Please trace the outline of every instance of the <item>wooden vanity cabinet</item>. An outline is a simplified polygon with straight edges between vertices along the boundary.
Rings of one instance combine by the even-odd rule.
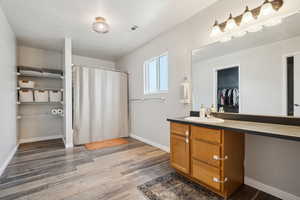
[[[179,172],[196,182],[202,185],[225,198],[229,197],[233,193],[244,183],[244,134],[226,130],[221,130],[201,127],[188,124],[184,124],[171,122],[171,165]]]

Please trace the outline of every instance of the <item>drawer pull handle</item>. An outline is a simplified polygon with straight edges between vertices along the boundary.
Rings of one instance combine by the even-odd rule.
[[[189,131],[186,131],[185,134],[187,136],[189,136]]]
[[[228,156],[223,157],[225,158],[221,158],[217,155],[214,155],[213,158],[213,160],[219,160],[220,161],[229,159],[228,158]]]
[[[186,144],[189,144],[189,139],[187,137],[185,140]]]
[[[222,182],[219,178],[213,177],[213,181],[217,183],[224,183],[228,181],[228,180],[227,176]]]

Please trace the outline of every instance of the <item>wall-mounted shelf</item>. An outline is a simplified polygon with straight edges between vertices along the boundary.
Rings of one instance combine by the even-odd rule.
[[[57,79],[64,79],[64,76],[55,77],[51,76],[47,76],[42,74],[43,75],[33,75],[23,74],[19,72],[17,72],[17,76],[23,77],[27,77],[42,78]]]
[[[17,118],[18,120],[22,119],[31,118],[36,118],[45,117],[50,118],[48,117],[53,118],[61,118],[65,115],[54,115],[47,113],[43,114],[39,114],[23,115],[18,115]]]
[[[64,78],[62,70],[53,69],[37,67],[19,66],[17,68],[17,76],[26,77],[46,78],[55,79],[62,79]]]
[[[55,105],[59,104],[62,105],[65,103],[63,101],[57,102],[23,102],[17,101],[16,103],[19,105]]]
[[[17,80],[15,91],[17,93],[16,104],[18,105],[17,114],[19,136],[20,140],[25,140],[29,137],[36,138],[43,137],[47,132],[50,135],[63,132],[63,121],[64,117],[63,113],[64,101],[63,95],[64,89],[63,80],[64,82],[64,71],[57,68],[49,68],[30,66],[32,67],[24,66],[17,66],[15,75]],[[47,95],[39,93],[35,93],[39,90],[49,92]],[[62,109],[61,115],[53,111],[55,109]],[[50,94],[51,91],[60,91],[62,94]],[[35,102],[35,100],[44,100],[47,102]],[[28,100],[32,102],[20,102],[21,98],[24,101]],[[50,100],[61,100],[58,102],[50,102]]]
[[[28,90],[48,90],[59,91],[63,92],[64,90],[61,88],[29,88],[21,87],[17,87],[17,90],[23,90],[21,89]]]

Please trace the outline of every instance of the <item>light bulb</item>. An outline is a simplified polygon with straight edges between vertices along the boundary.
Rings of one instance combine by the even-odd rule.
[[[232,36],[237,37],[242,37],[248,33],[245,31],[238,31],[232,34],[234,35]]]
[[[269,0],[266,0],[262,6],[261,8],[260,15],[263,16],[267,16],[275,13],[275,9],[274,11],[271,1],[270,3]]]
[[[222,37],[220,40],[220,42],[224,43],[229,41],[233,38],[230,36],[224,36],[226,37]]]
[[[282,18],[274,18],[276,19],[271,19],[266,22],[265,25],[265,26],[270,27],[278,25],[281,23],[282,23]]]
[[[237,25],[233,17],[232,18],[232,14],[230,14],[230,16],[226,23],[225,31],[230,31],[235,29],[236,27],[237,29]]]
[[[263,26],[259,25],[255,25],[250,27],[246,30],[249,32],[253,32],[251,33],[256,32],[257,32],[263,29]]]
[[[212,29],[210,36],[212,37],[216,37],[220,35],[221,35],[222,32],[219,25],[218,26],[218,22],[216,21]]]
[[[255,20],[251,11],[250,11],[248,6],[247,6],[245,11],[242,17],[241,25],[242,23],[242,25],[247,24]]]

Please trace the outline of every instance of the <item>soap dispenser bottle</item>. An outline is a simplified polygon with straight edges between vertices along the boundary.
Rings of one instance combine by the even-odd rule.
[[[203,104],[201,104],[200,111],[200,118],[205,118],[206,110]]]
[[[215,104],[212,104],[211,109],[212,114],[213,113],[217,112],[217,108],[216,110]]]

